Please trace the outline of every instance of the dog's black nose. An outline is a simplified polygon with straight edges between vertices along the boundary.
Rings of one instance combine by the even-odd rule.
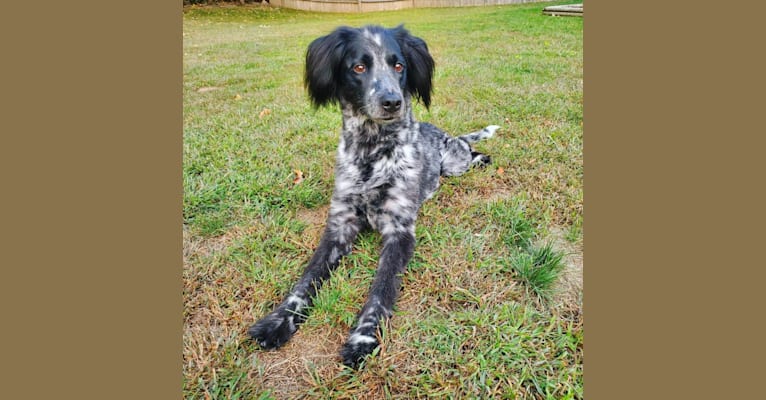
[[[398,111],[401,108],[402,100],[400,96],[395,94],[389,94],[384,96],[381,100],[381,105],[385,111],[390,113]]]

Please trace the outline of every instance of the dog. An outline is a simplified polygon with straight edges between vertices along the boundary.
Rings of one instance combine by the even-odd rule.
[[[248,333],[263,349],[279,348],[290,339],[302,323],[315,295],[342,257],[350,253],[354,239],[362,229],[372,228],[380,232],[383,245],[376,274],[367,298],[341,351],[343,364],[357,369],[364,359],[379,346],[379,330],[382,322],[390,318],[401,286],[401,276],[414,252],[416,217],[421,204],[432,196],[439,185],[440,176],[455,176],[463,174],[472,166],[490,164],[490,157],[472,149],[471,144],[492,136],[499,127],[494,125],[457,137],[452,137],[433,125],[416,121],[412,109],[413,98],[428,108],[431,102],[432,78],[435,64],[424,40],[412,35],[401,25],[390,30],[376,25],[359,28],[341,27],[311,42],[306,53],[305,84],[314,107],[339,104],[342,114],[342,132],[337,150],[334,188],[324,233],[302,276],[276,308],[249,328]]]

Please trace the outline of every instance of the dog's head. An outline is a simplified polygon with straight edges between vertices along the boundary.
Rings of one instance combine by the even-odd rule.
[[[326,104],[339,103],[343,106],[351,106],[355,113],[360,113],[379,123],[393,122],[403,118],[412,96],[421,100],[426,107],[430,107],[431,84],[434,62],[423,40],[413,36],[401,26],[390,30],[373,25],[359,28],[340,27],[328,35],[314,40],[309,46],[306,56],[305,84],[312,102],[318,107]]]

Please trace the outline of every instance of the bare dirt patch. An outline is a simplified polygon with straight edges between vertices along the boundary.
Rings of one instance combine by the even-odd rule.
[[[569,316],[577,321],[581,321],[582,315],[583,275],[583,249],[582,242],[572,243],[565,239],[565,229],[557,228],[551,230],[551,235],[555,249],[564,252],[564,256],[563,260],[565,266],[555,287],[554,304],[559,311]]]
[[[318,244],[325,225],[326,220],[329,209],[329,204],[310,209],[304,209],[297,211],[296,216],[299,220],[307,224],[307,228],[302,233],[304,243],[308,244],[310,248],[314,248]]]
[[[327,326],[308,327],[304,325],[291,340],[280,349],[272,351],[257,350],[251,355],[253,367],[248,375],[249,379],[258,382],[262,387],[270,389],[275,397],[279,399],[290,399],[306,393],[307,388],[312,387],[311,376],[332,376],[338,373],[341,368],[339,364],[340,358],[338,353],[344,339],[343,335]]]

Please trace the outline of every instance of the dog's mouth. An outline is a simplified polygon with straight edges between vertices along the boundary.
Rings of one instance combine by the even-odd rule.
[[[375,122],[381,124],[387,124],[397,122],[403,120],[403,113],[398,112],[396,113],[385,113],[381,115],[370,115],[369,117]]]
[[[374,123],[379,125],[384,126],[395,124],[401,121],[401,118],[393,117],[385,117],[387,118],[383,118],[371,119]]]

